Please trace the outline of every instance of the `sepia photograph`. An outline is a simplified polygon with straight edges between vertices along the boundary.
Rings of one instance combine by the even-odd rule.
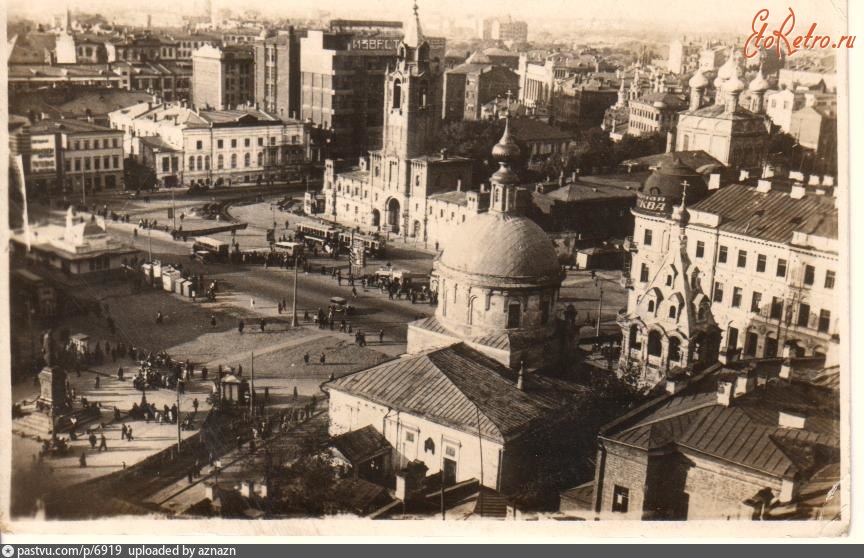
[[[2,344],[2,531],[117,520],[129,532],[141,521],[154,539],[161,527],[216,533],[228,520],[266,526],[353,520],[374,530],[469,521],[477,534],[515,522],[561,531],[704,520],[840,536],[850,522],[849,247],[849,56],[855,46],[843,2],[654,1],[257,0],[9,1],[5,11],[6,155]]]

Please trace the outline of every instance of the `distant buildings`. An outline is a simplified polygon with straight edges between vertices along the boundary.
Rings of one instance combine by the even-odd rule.
[[[661,91],[651,91],[629,102],[628,128],[627,133],[634,136],[638,136],[657,133],[664,134],[675,129],[678,119],[678,113],[688,105],[683,96]]]
[[[192,53],[192,102],[195,107],[223,110],[254,102],[254,56],[251,48],[234,46],[218,47],[204,45]]]
[[[700,49],[698,45],[692,42],[688,42],[685,38],[677,38],[670,42],[667,64],[667,71],[676,74],[688,74],[694,71],[699,67],[700,60]]]
[[[476,121],[482,119],[482,109],[484,104],[497,98],[506,96],[510,92],[516,93],[519,85],[519,77],[512,69],[494,64],[486,55],[475,52],[462,64],[444,73],[442,118],[447,121],[470,120]]]
[[[510,44],[527,42],[528,26],[526,22],[522,21],[513,20],[511,16],[506,19],[498,18],[490,18],[482,21],[480,28],[479,38],[485,40],[498,41]]]
[[[585,81],[578,76],[574,76],[559,81],[556,85],[551,104],[551,118],[556,125],[569,127],[582,131],[602,125],[605,111],[616,102],[618,94],[617,90],[601,80],[591,80]]]

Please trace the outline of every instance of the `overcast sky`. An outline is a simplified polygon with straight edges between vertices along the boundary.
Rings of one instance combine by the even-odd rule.
[[[796,31],[805,32],[815,21],[818,30],[840,34],[844,32],[846,8],[844,0],[685,0],[464,0],[419,0],[421,13],[444,15],[456,19],[499,14],[535,21],[543,19],[562,22],[562,32],[566,21],[577,21],[583,24],[620,21],[645,23],[661,31],[687,32],[694,35],[709,34],[713,31],[729,32],[739,29],[741,34],[747,34],[757,9],[764,8],[771,10],[770,23],[779,26],[791,5],[796,13]],[[44,18],[46,14],[61,14],[67,6],[105,15],[109,19],[123,20],[124,14],[152,13],[156,22],[160,13],[190,13],[205,2],[199,0],[7,0],[9,14]],[[258,9],[263,15],[296,14],[304,10],[325,10],[347,18],[372,17],[403,19],[409,14],[413,0],[242,0],[214,0],[215,5]]]

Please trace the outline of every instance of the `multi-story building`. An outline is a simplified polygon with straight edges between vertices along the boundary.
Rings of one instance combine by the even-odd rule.
[[[379,31],[343,31],[349,27],[341,25],[330,31],[309,30],[306,37],[300,39],[301,101],[300,116],[332,132],[333,155],[339,157],[354,157],[381,146],[383,119],[384,82],[386,70],[396,64],[396,49],[401,36],[401,23],[396,28],[388,24],[394,22],[379,22],[384,24]]]
[[[643,95],[636,99],[629,101],[628,129],[626,133],[637,136],[655,133],[665,134],[670,131],[674,130],[678,119],[678,112],[687,107],[687,102],[683,96],[661,91],[653,91]]]
[[[837,210],[831,188],[808,190],[801,184],[781,188],[779,181],[760,180],[755,187],[736,183],[711,193],[703,179],[674,156],[649,176],[638,195],[633,236],[629,245],[632,255],[627,310],[618,317],[623,333],[621,366],[638,366],[647,382],[658,380],[676,368],[699,368],[719,360],[778,356],[783,346],[791,346],[795,355],[824,355],[836,344],[839,327],[835,310],[839,281]]]
[[[188,184],[215,185],[285,180],[308,158],[308,127],[297,121],[283,121],[261,111],[249,107],[232,110],[194,110],[181,103],[143,104],[110,113],[111,126],[126,133],[133,157],[153,171],[162,184]]]
[[[300,36],[292,27],[284,32],[279,32],[274,36],[256,40],[254,44],[255,68],[255,101],[262,110],[279,117],[296,119],[300,117]]]
[[[45,65],[9,65],[7,77],[10,94],[27,92],[47,88],[72,87],[101,87],[129,89],[129,76],[122,73],[119,68],[114,68],[112,64],[101,64],[99,65],[79,65],[67,66]]]
[[[158,96],[167,101],[180,100],[188,100],[191,96],[191,85],[193,73],[191,68],[174,62],[166,62],[128,63],[124,62],[113,65],[116,69],[129,78],[130,90],[145,91]]]
[[[605,111],[615,103],[618,97],[618,91],[614,88],[596,80],[585,81],[576,76],[557,82],[551,101],[551,116],[555,124],[574,128],[578,130],[584,130],[601,125]]]
[[[482,108],[484,104],[497,98],[506,96],[510,92],[517,93],[519,82],[519,76],[509,68],[494,64],[489,58],[476,51],[462,64],[445,72],[443,89],[442,118],[449,121],[460,120],[480,120],[482,116]]]
[[[551,102],[557,81],[567,79],[577,75],[584,75],[598,70],[598,61],[595,56],[588,54],[564,53],[554,53],[545,57],[542,62],[530,61],[526,54],[520,54],[518,71],[520,78],[519,99],[526,107],[535,107],[547,105]]]
[[[762,112],[763,103],[761,99],[768,87],[768,82],[761,73],[750,83],[750,91],[754,99],[752,106],[758,111],[754,112],[740,106],[739,97],[747,87],[741,79],[738,62],[735,57],[731,57],[720,70],[714,84],[718,92],[714,104],[704,106],[704,92],[709,82],[700,69],[690,80],[691,97],[688,109],[679,114],[676,137],[676,151],[703,150],[730,167],[741,168],[761,168],[772,124]]]
[[[702,372],[668,379],[665,393],[600,429],[594,481],[571,491],[585,490],[588,505],[565,509],[566,498],[562,496],[562,511],[586,519],[621,520],[835,520],[842,512],[840,450],[839,366],[823,358],[798,358],[787,354],[785,358],[759,359],[713,366]]]
[[[234,46],[218,47],[204,45],[192,53],[192,102],[195,107],[223,110],[254,102],[254,56],[251,47]]]
[[[171,38],[177,45],[176,50],[176,58],[178,62],[191,63],[193,52],[204,45],[217,46],[221,45],[221,38],[215,34],[193,33],[191,34],[182,34],[172,35]]]
[[[153,36],[149,34],[139,37],[129,38],[121,42],[107,44],[109,52],[108,57],[109,62],[121,61],[132,62],[144,62],[169,61],[177,59],[177,42],[161,37]]]
[[[699,67],[700,49],[698,45],[692,42],[688,42],[685,38],[678,39],[676,38],[670,44],[667,65],[667,71],[676,74],[687,74],[695,70]]]
[[[122,188],[124,167],[122,132],[83,121],[71,120],[41,120],[30,127],[31,138],[28,185],[38,192],[45,194],[67,193],[74,194],[84,191],[84,195],[101,190],[116,190]]]
[[[335,161],[326,161],[324,181],[325,207],[324,218],[343,224],[429,241],[425,224],[428,220],[427,197],[433,194],[457,189],[459,184],[469,185],[472,172],[472,161],[462,158],[430,153],[433,138],[441,116],[441,70],[437,62],[429,58],[432,50],[420,31],[420,24],[416,17],[398,47],[397,60],[392,71],[386,75],[384,86],[383,148],[369,152],[369,159],[361,158],[359,169],[337,174]]]
[[[495,41],[498,41],[510,44],[517,43],[523,43],[527,42],[528,30],[528,26],[526,22],[522,21],[514,21],[511,17],[506,20],[497,19],[492,22],[490,34],[490,38]]]

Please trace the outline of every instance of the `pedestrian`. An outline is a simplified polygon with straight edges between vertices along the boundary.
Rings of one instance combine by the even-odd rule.
[[[187,473],[188,483],[191,484],[194,482],[194,468],[190,467]]]
[[[298,390],[296,386],[294,386],[293,391],[293,400],[295,400],[296,401],[298,397]]]
[[[99,389],[100,387],[100,376],[96,375],[95,380],[95,389]]]
[[[354,298],[357,298],[358,294],[356,287],[352,287],[352,294]]]
[[[265,402],[267,402],[269,403],[270,398],[269,387],[265,386],[264,391],[264,396]]]
[[[90,445],[91,445],[91,449],[96,449],[97,439],[94,433],[91,431],[88,438]]]
[[[126,425],[124,424],[123,423],[121,430],[121,440],[122,440],[126,439],[128,430]]]
[[[255,308],[255,300],[254,298],[250,298],[250,307],[253,311]]]
[[[197,398],[194,398],[193,401],[193,408],[196,414],[199,406],[199,402]]]
[[[245,326],[245,324],[243,320],[239,320],[237,328],[238,328],[238,332],[241,334],[243,333]]]
[[[384,336],[384,332],[382,328],[380,331],[379,329],[379,343],[383,343]]]
[[[266,320],[265,318],[261,318],[259,323],[260,323],[261,332],[265,332]]]
[[[325,365],[326,361],[325,353],[323,351],[320,356],[320,363],[321,365]]]
[[[309,314],[308,309],[306,310],[304,310],[304,314],[303,316],[304,322],[308,322],[309,320]]]
[[[107,447],[107,441],[104,432],[100,434],[100,441],[99,452],[103,451],[103,450],[107,452],[108,448]]]
[[[131,442],[133,439],[132,427],[130,425],[127,430],[127,440]]]
[[[86,467],[87,465],[86,455],[85,452],[82,452],[79,458],[79,463],[82,468]]]
[[[308,365],[309,364],[310,356],[308,352],[303,355],[304,365]]]
[[[211,327],[216,327],[216,323],[217,323],[215,315],[211,315],[210,320]]]

